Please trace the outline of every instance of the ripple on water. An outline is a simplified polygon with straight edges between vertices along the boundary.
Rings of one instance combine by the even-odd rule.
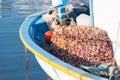
[[[47,2],[48,3],[44,4],[44,0],[0,0],[0,80],[25,80],[25,71],[26,67],[25,58],[24,47],[20,40],[19,35],[19,30],[20,26],[26,17],[27,16],[30,14],[32,14],[40,9],[41,9],[41,5],[43,7],[49,6],[47,4],[51,5]],[[42,80],[46,80],[47,78],[46,74],[44,72],[39,66],[33,55],[30,52],[29,57],[30,61],[29,70],[29,80],[38,80],[36,79]],[[49,1],[51,0],[47,0]],[[46,6],[44,6],[45,4]]]

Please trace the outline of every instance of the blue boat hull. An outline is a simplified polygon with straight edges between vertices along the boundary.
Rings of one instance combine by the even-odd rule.
[[[40,46],[40,45],[45,43],[44,38],[44,33],[49,30],[47,24],[43,19],[42,17],[43,13],[44,13],[48,10],[44,10],[46,11],[42,11],[35,14],[27,17],[23,23],[20,28],[20,36],[21,40],[26,48],[34,54],[38,62],[46,73],[54,80],[106,80],[108,79],[95,75],[91,74],[81,69],[79,69],[67,63],[66,63],[63,61],[54,56],[41,47]]]

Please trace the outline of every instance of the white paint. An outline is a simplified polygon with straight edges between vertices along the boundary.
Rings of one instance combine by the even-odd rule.
[[[109,36],[110,36],[110,37],[112,41],[116,41],[117,37],[118,27],[120,27],[119,25],[120,21],[120,8],[119,10],[120,6],[120,0],[93,0],[93,6],[94,14],[94,18],[95,26],[98,27],[99,27],[107,31]],[[120,43],[120,32],[119,35],[119,40],[118,40]]]
[[[38,62],[42,68],[49,76],[55,80],[77,80],[77,78],[75,78],[63,72],[52,66],[46,62],[42,60],[36,56],[35,56]]]
[[[60,0],[52,0],[52,6],[55,6],[60,4],[59,1]]]
[[[90,16],[89,16],[85,14],[80,14],[76,19],[77,25],[85,25],[90,26]]]
[[[116,62],[118,66],[119,68],[120,66],[120,47],[116,50],[115,55]]]
[[[66,5],[68,1],[69,0],[52,0],[52,6],[57,6],[63,4],[65,4]]]

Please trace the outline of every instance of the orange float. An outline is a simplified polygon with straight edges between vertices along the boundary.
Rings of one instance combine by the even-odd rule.
[[[44,36],[44,40],[48,43],[51,43],[51,38],[53,34],[53,32],[52,31],[49,31],[45,32]]]

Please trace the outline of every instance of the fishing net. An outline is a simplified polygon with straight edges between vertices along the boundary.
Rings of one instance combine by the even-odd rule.
[[[107,34],[107,32],[101,29],[95,27],[85,26],[56,26],[53,32],[53,35],[51,39],[51,45],[50,50],[53,54],[54,55],[64,61],[76,67],[80,68],[81,65],[90,66],[98,67],[101,64],[109,62],[115,65],[115,60],[113,56],[113,50],[111,41]]]

